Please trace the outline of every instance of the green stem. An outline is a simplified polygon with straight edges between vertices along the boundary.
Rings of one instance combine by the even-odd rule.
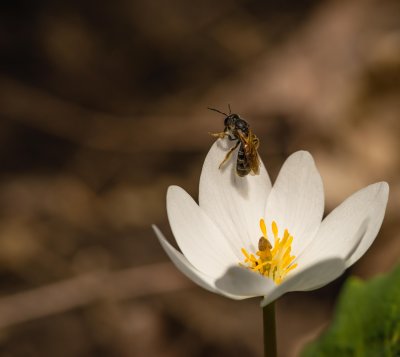
[[[263,308],[263,327],[264,349],[264,357],[277,357],[276,335],[275,312],[275,303],[271,303]]]

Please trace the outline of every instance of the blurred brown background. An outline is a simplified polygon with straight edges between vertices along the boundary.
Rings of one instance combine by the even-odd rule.
[[[149,226],[155,222],[171,237],[165,211],[165,192],[170,183],[180,185],[196,197],[202,161],[213,140],[207,133],[222,129],[222,117],[205,109],[209,105],[226,111],[228,103],[251,124],[261,140],[260,153],[273,179],[287,155],[301,148],[313,153],[325,183],[327,212],[354,191],[376,181],[387,180],[391,188],[390,201],[382,230],[371,250],[348,272],[365,278],[393,269],[399,258],[400,160],[400,3],[396,0],[354,0],[344,1],[288,0],[156,1],[134,0],[69,2],[65,1],[3,1],[0,7],[0,356],[258,356],[262,353],[260,299],[236,302],[205,292],[184,278],[169,262]],[[326,287],[312,293],[291,293],[278,302],[278,329],[280,356],[296,356],[304,343],[317,335],[330,320],[335,299],[346,276]]]

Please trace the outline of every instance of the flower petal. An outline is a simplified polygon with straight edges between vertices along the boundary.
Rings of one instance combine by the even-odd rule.
[[[208,154],[204,163],[200,179],[199,196],[199,205],[215,223],[226,237],[229,238],[230,243],[238,259],[242,260],[241,248],[254,249],[256,246],[249,246],[250,241],[257,242],[261,234],[259,227],[259,221],[263,216],[265,209],[267,197],[271,189],[271,183],[267,172],[262,162],[259,175],[240,177],[236,174],[236,166],[237,150],[233,153],[231,158],[219,169],[219,166],[224,159],[229,149],[236,143],[225,139],[215,141]]]
[[[258,273],[254,272],[242,267],[236,266],[231,266],[222,277],[216,280],[215,284],[219,289],[227,292],[231,294],[254,296],[262,296],[268,294],[275,289],[275,285],[272,280],[264,277]]]
[[[305,151],[298,151],[290,156],[283,165],[281,170],[268,198],[265,216],[268,223],[268,232],[272,238],[270,228],[272,220],[276,222],[280,230],[287,229],[294,238],[292,245],[293,254],[297,256],[312,239],[317,231],[322,219],[324,207],[324,194],[322,180],[311,155]]]
[[[161,245],[167,254],[174,264],[184,275],[197,284],[201,287],[207,290],[215,293],[217,290],[214,286],[214,279],[202,273],[193,267],[184,256],[173,247],[166,239],[160,230],[154,224],[152,227],[158,238]]]
[[[161,245],[169,257],[177,268],[188,278],[201,287],[211,292],[220,294],[226,296],[230,298],[240,300],[248,297],[245,296],[238,296],[221,291],[215,287],[215,279],[204,274],[199,271],[191,265],[189,261],[178,251],[168,242],[160,230],[154,224],[152,227],[158,238]]]
[[[307,291],[316,289],[325,285],[337,278],[345,271],[345,262],[339,258],[329,258],[331,259],[322,260],[294,270],[292,274],[272,291],[266,295],[261,303],[262,308],[267,305],[287,292],[294,291]]]
[[[386,209],[388,199],[389,191],[389,185],[385,182],[381,182],[375,189],[377,190],[376,195],[369,213],[369,217],[368,226],[366,231],[362,239],[358,245],[355,251],[347,257],[346,267],[349,267],[362,257],[372,244],[376,237],[381,227]]]
[[[319,259],[324,256],[329,257],[336,256],[346,260],[346,267],[350,266],[360,258],[370,246],[374,240],[379,230],[382,223],[388,198],[388,193],[389,189],[387,183],[383,182],[371,185],[355,193],[347,199],[327,216],[323,221],[319,230],[313,240],[304,252],[298,259],[298,263],[301,264],[311,261],[317,256]]]
[[[167,212],[172,231],[181,250],[185,256],[193,266],[201,272],[213,277],[217,277],[223,274],[226,270],[228,266],[233,264],[238,261],[227,241],[227,240],[213,222],[185,191],[181,188],[177,186],[172,186],[168,188],[167,197]]]

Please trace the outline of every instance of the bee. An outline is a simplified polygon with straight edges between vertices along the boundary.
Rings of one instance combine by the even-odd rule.
[[[212,136],[222,139],[227,136],[229,140],[237,140],[236,145],[229,150],[224,159],[219,166],[220,169],[229,159],[234,151],[239,147],[238,152],[236,166],[236,172],[238,176],[243,177],[249,174],[254,175],[258,175],[260,170],[260,162],[257,150],[259,146],[259,140],[257,136],[253,134],[248,123],[237,114],[232,114],[229,105],[229,115],[214,108],[207,108],[221,114],[225,115],[224,124],[224,131],[217,133],[211,133]]]

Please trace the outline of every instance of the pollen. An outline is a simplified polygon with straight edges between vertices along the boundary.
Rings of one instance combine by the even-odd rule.
[[[244,262],[239,264],[242,266],[273,280],[275,284],[279,285],[284,279],[289,272],[297,267],[297,263],[293,263],[296,257],[291,254],[291,249],[293,238],[286,228],[284,231],[283,236],[279,237],[279,231],[277,223],[274,220],[271,225],[274,241],[273,246],[267,236],[267,231],[264,219],[260,219],[260,227],[262,235],[258,243],[258,250],[255,254],[249,254],[246,249],[242,248],[241,250],[244,256]]]

